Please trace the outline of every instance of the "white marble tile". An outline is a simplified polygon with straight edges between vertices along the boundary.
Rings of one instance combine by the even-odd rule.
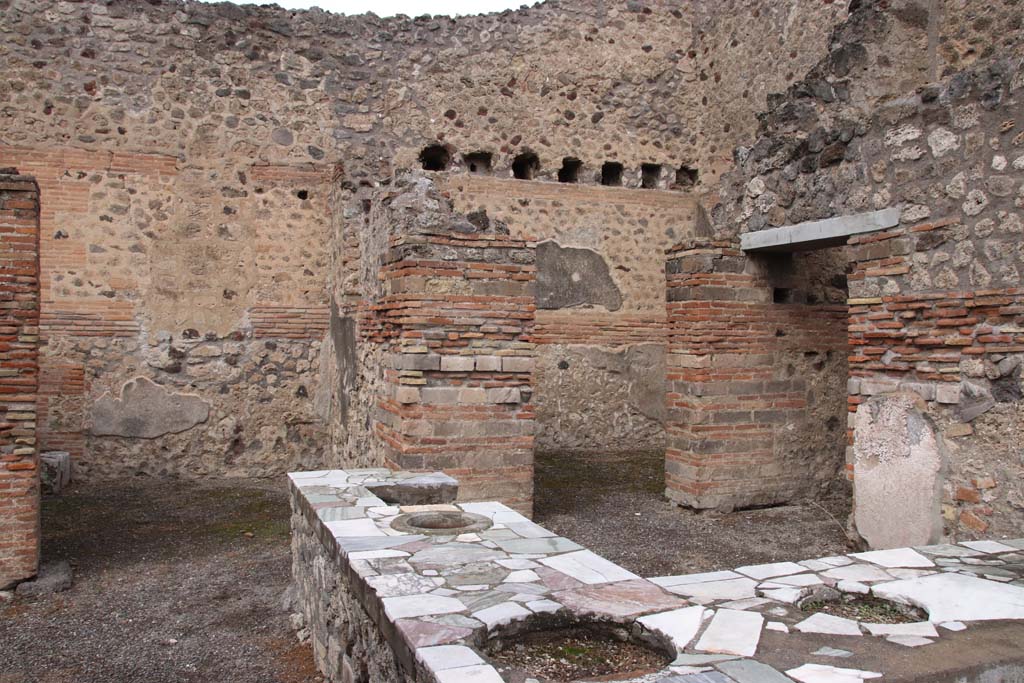
[[[504,579],[504,583],[527,583],[541,580],[538,574],[531,569],[513,571]]]
[[[774,577],[795,574],[807,571],[805,568],[793,562],[780,562],[765,564],[744,566],[736,568],[736,571],[757,580],[763,580]]]
[[[404,573],[370,576],[365,579],[366,583],[382,598],[423,594],[433,591],[444,584],[444,580],[437,577],[428,577],[409,572]]]
[[[729,654],[747,657],[755,655],[765,617],[758,613],[723,609],[719,609],[696,645],[696,649],[700,651],[721,654]]]
[[[404,618],[453,613],[465,610],[463,603],[457,599],[449,597],[432,595],[429,594],[386,598],[381,600],[387,616],[391,621]]]
[[[763,596],[772,600],[788,604],[794,604],[801,598],[804,592],[801,588],[789,587],[762,591]]]
[[[897,581],[874,586],[873,593],[878,597],[921,607],[927,611],[931,622],[990,620],[1001,619],[1024,619],[1024,588],[955,573],[942,573],[918,579]]]
[[[832,657],[845,658],[854,655],[851,651],[825,646],[810,654],[817,656]]]
[[[385,558],[410,557],[410,553],[392,549],[380,549],[378,550],[354,551],[348,554],[349,560],[361,560]]]
[[[835,568],[822,573],[823,576],[839,580],[850,580],[865,583],[869,582],[888,581],[893,578],[884,570],[876,566],[867,564],[852,564],[845,566]]]
[[[863,623],[862,625],[872,636],[912,636],[937,638],[938,634],[932,622],[922,622],[891,624]]]
[[[932,639],[915,636],[893,635],[885,638],[886,641],[889,642],[907,647],[918,647],[931,644],[934,642]]]
[[[897,568],[891,568],[886,571],[896,579],[910,579],[919,578],[937,573],[936,571],[933,571],[921,569]]]
[[[439,645],[441,646],[422,647],[415,650],[416,658],[434,673],[450,669],[481,664],[485,663],[478,654],[468,647],[460,645]]]
[[[736,572],[725,570],[727,571],[720,571],[683,575],[656,577],[649,580],[660,586],[667,587],[684,585],[714,581],[719,581],[738,578],[742,578],[742,576]]]
[[[826,571],[834,566],[820,560],[804,560],[797,563],[802,566],[813,571]]]
[[[956,545],[948,544],[937,544],[935,545],[914,547],[914,549],[932,556],[943,557],[974,557],[983,555],[983,553]]]
[[[437,683],[503,683],[503,679],[494,668],[488,665],[476,665],[445,670],[437,673],[435,676]]]
[[[718,607],[726,609],[747,610],[755,608],[772,602],[770,599],[758,597],[753,598],[748,598],[721,603]]]
[[[818,561],[829,565],[833,567],[839,567],[848,565],[854,562],[848,557],[839,555],[841,556],[833,556],[818,558]]]
[[[535,600],[525,603],[525,606],[535,614],[543,614],[554,613],[562,609],[563,605],[552,600],[544,599],[540,600]]]
[[[806,587],[811,586],[820,585],[824,582],[815,574],[796,574],[798,575],[776,577],[758,587],[767,588],[777,588],[790,586],[797,587]]]
[[[533,569],[539,566],[536,562],[526,559],[503,559],[497,560],[497,564],[505,568],[513,570]]]
[[[353,519],[351,520],[345,520],[325,522],[325,526],[330,530],[334,537],[338,538],[343,537],[367,537],[384,536],[386,535],[376,524],[373,519]]]
[[[858,636],[862,635],[858,622],[853,620],[825,613],[819,612],[798,623],[794,626],[795,630],[806,633],[816,633],[849,636]]]
[[[871,593],[871,588],[866,584],[855,581],[847,580],[842,580],[836,583],[836,588],[841,592],[867,595]]]
[[[990,540],[982,540],[978,541],[970,541],[962,542],[959,544],[973,550],[986,553],[995,554],[1014,551],[1018,549],[1009,545]]]
[[[855,558],[888,568],[894,567],[909,568],[922,568],[933,567],[934,563],[923,555],[909,548],[891,549],[850,554]]]
[[[555,536],[557,535],[541,526],[531,522],[519,523],[509,522],[506,527],[523,538],[542,538]]]
[[[605,559],[588,550],[581,550],[539,560],[543,564],[559,571],[577,580],[590,585],[641,578],[640,577]]]
[[[951,621],[947,622],[940,623],[940,627],[953,632],[957,632],[965,630],[967,627],[963,622],[957,621]]]
[[[740,578],[721,581],[714,581],[691,584],[675,585],[667,588],[670,592],[703,601],[728,600],[735,600],[756,597],[756,581],[746,578]]]
[[[669,638],[680,653],[689,644],[696,635],[701,625],[705,609],[699,606],[693,606],[669,611],[637,618],[637,622],[650,631],[658,632]]]
[[[485,624],[489,629],[501,625],[505,625],[517,620],[520,620],[531,615],[531,612],[518,603],[509,601],[475,612],[472,616]],[[532,600],[537,596],[527,596]]]
[[[864,680],[882,678],[881,673],[815,664],[805,664],[800,667],[786,671],[787,675],[801,683],[858,683]]]
[[[769,630],[784,633],[789,633],[789,627],[785,623],[777,621],[768,621],[765,626],[766,630]]]
[[[494,523],[507,524],[532,524],[532,522],[524,516],[508,507],[500,503],[494,502],[474,502],[458,504],[464,511],[482,515],[490,518]]]

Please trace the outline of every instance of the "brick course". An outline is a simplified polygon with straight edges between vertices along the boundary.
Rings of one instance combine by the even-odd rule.
[[[38,567],[40,547],[39,509],[39,487],[36,400],[39,384],[38,353],[39,335],[39,189],[33,177],[18,174],[13,168],[0,171],[0,589],[34,575]]]
[[[669,251],[667,264],[668,366],[667,382],[668,446],[666,453],[666,494],[683,505],[701,508],[734,508],[783,503],[804,496],[839,473],[842,456],[810,462],[791,451],[783,441],[785,432],[806,423],[811,403],[810,381],[787,362],[787,354],[845,352],[846,306],[773,303],[772,282],[729,241],[690,240]]]

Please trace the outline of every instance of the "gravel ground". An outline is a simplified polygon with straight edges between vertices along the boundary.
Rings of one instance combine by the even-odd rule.
[[[288,503],[283,484],[240,480],[188,482],[136,478],[76,487],[59,497],[43,499],[44,560],[68,560],[75,568],[75,586],[60,594],[0,605],[0,683],[107,683],[111,682],[180,683],[312,683],[320,681],[308,646],[297,644],[281,601],[289,580]],[[663,501],[661,456],[640,454],[627,457],[574,458],[562,455],[537,458],[536,521],[643,575],[651,576],[729,568],[743,564],[807,558],[846,551],[842,525],[849,507],[841,498],[824,503],[727,514],[693,513]]]
[[[67,559],[75,568],[75,583],[69,591],[33,600],[21,599],[0,607],[0,683],[182,682],[311,683],[319,680],[309,647],[297,644],[281,601],[290,576],[289,509],[283,485],[226,480],[203,483],[130,479],[75,487],[60,497],[43,500],[43,551],[46,560]]]
[[[664,498],[664,466],[661,454],[641,454],[580,457],[561,453],[536,456],[535,520],[540,524],[583,545],[634,572],[647,577],[728,569],[749,564],[805,559],[848,552],[844,528],[849,511],[849,497],[840,495],[820,502],[722,514],[711,511],[696,512],[675,506]]]

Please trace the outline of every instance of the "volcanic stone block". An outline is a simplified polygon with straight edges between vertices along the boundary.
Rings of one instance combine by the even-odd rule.
[[[907,392],[873,397],[859,407],[856,416],[854,434],[854,524],[857,531],[872,549],[882,549],[933,544],[942,536],[941,491],[948,460],[941,439],[930,419],[924,413],[924,404],[918,396]]]

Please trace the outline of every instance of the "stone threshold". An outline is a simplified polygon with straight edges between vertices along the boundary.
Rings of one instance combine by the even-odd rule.
[[[635,637],[675,649],[678,658],[662,671],[636,681],[670,683],[834,682],[883,679],[887,671],[856,668],[850,639],[875,639],[896,650],[929,646],[983,621],[1024,620],[1024,540],[981,541],[876,551],[807,560],[747,566],[732,570],[644,579],[565,538],[559,537],[498,502],[453,503],[457,483],[442,473],[419,474],[378,470],[334,470],[289,474],[294,511],[304,518],[347,580],[336,589],[351,591],[387,642],[407,680],[441,683],[499,683],[504,680],[478,648],[491,636],[526,631],[552,622],[597,621],[625,625]],[[820,612],[809,616],[796,606],[800,601],[844,593],[870,596],[920,608],[928,614],[928,620],[909,624],[883,624],[857,621]],[[397,530],[390,525],[399,515],[463,512],[481,516],[491,522],[488,529],[457,535],[418,534]],[[806,648],[806,636],[827,638],[827,643],[798,666],[776,669],[770,652],[758,650],[763,638],[771,637],[774,650]],[[296,561],[295,572],[308,570]]]

